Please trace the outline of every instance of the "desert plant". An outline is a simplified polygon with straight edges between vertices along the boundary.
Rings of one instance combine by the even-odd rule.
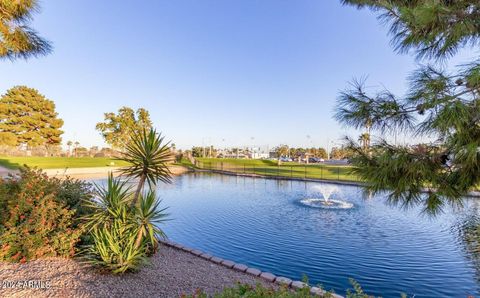
[[[135,221],[138,228],[137,237],[135,244],[136,247],[140,247],[142,239],[146,239],[151,246],[153,252],[158,245],[158,237],[166,238],[165,234],[158,226],[167,220],[168,214],[165,212],[168,208],[160,208],[159,206],[161,202],[157,197],[155,190],[149,190],[145,195],[141,195],[139,206],[135,210]]]
[[[145,129],[140,133],[133,133],[130,141],[126,147],[125,152],[119,160],[127,161],[130,165],[121,169],[120,172],[127,177],[139,179],[138,185],[131,204],[133,207],[137,202],[139,197],[144,187],[146,181],[151,189],[156,185],[157,181],[161,181],[167,183],[171,183],[171,173],[167,165],[172,162],[174,157],[170,150],[169,142],[164,143],[164,138],[154,130],[152,128],[148,133]]]
[[[158,238],[166,236],[158,226],[167,219],[166,208],[160,208],[160,201],[157,196],[154,187],[159,180],[167,183],[171,181],[171,174],[167,164],[174,160],[167,143],[163,142],[164,138],[152,128],[148,133],[144,130],[140,133],[133,131],[124,153],[120,159],[127,162],[129,166],[122,168],[121,173],[128,178],[139,179],[136,189],[133,193],[129,180],[122,182],[111,174],[109,175],[106,186],[96,188],[96,198],[87,201],[85,205],[92,211],[85,217],[87,226],[91,232],[92,243],[87,247],[85,256],[88,263],[108,269],[114,273],[122,273],[136,269],[147,260],[147,255],[154,253],[158,245]],[[146,192],[143,191],[145,182],[150,186]]]
[[[118,213],[109,226],[100,226],[93,229],[92,234],[93,244],[87,250],[87,259],[90,264],[108,269],[114,273],[121,273],[138,269],[140,265],[147,263],[145,245],[136,246],[135,243],[138,230],[132,223],[130,215],[126,212],[126,209],[122,208],[123,212]]]
[[[165,212],[166,208],[160,208],[161,201],[157,198],[155,191],[150,190],[144,194],[140,194],[139,203],[133,206],[130,203],[134,195],[132,188],[127,181],[121,182],[120,178],[115,178],[110,174],[105,186],[96,186],[96,197],[89,200],[84,204],[90,208],[91,213],[84,217],[86,225],[91,233],[91,242],[84,251],[84,257],[87,262],[95,266],[101,267],[116,273],[122,273],[135,270],[147,261],[147,255],[154,252],[158,244],[158,238],[166,236],[159,226],[168,216]]]
[[[95,199],[87,200],[84,205],[91,210],[84,218],[87,227],[91,230],[100,226],[109,226],[115,218],[119,217],[121,213],[127,211],[129,203],[131,200],[131,187],[127,185],[127,181],[122,181],[119,179],[115,179],[111,173],[110,173],[107,180],[106,186],[95,185]]]

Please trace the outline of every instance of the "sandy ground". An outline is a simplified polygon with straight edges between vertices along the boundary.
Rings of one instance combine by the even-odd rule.
[[[90,168],[80,168],[58,169],[49,169],[43,170],[48,176],[52,177],[63,178],[67,176],[77,179],[88,179],[103,178],[107,177],[111,171],[116,177],[118,174],[119,167],[92,167]],[[188,171],[186,167],[172,165],[170,169],[173,175],[180,175]],[[18,173],[18,171],[5,168],[0,166],[0,177],[5,177],[12,173]]]
[[[136,273],[131,273],[120,275],[103,274],[94,269],[73,260],[54,258],[33,261],[23,264],[0,263],[0,297],[180,297],[184,294],[194,294],[199,288],[210,294],[221,291],[225,286],[234,286],[236,282],[248,283],[254,285],[259,282],[270,288],[274,285],[259,278],[224,267],[177,249],[161,245],[159,252],[151,258],[151,263]]]

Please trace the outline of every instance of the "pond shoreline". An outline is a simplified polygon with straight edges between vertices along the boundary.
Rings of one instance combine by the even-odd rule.
[[[211,262],[217,264],[224,266],[232,270],[251,275],[272,283],[289,287],[293,290],[298,290],[303,288],[306,286],[310,286],[310,294],[322,297],[326,294],[326,291],[314,286],[309,285],[301,281],[291,279],[287,277],[277,276],[269,272],[263,272],[256,268],[252,268],[240,263],[236,263],[230,260],[226,260],[212,255],[197,249],[193,249],[189,247],[167,240],[160,240],[161,244],[189,253],[193,254],[193,255]],[[332,298],[344,298],[343,296],[329,292]]]
[[[232,172],[219,170],[211,170],[199,169],[177,165],[172,165],[170,169],[173,175],[176,176],[191,172],[213,173],[225,175],[245,177],[281,180],[301,181],[310,182],[330,183],[331,184],[351,186],[364,186],[362,182],[353,181],[335,180],[311,178],[291,177],[286,176],[264,175]],[[77,168],[55,169],[48,169],[42,170],[50,177],[62,178],[69,177],[79,179],[95,179],[107,177],[109,173],[113,173],[114,177],[119,175],[118,170],[122,167],[93,167],[91,168]],[[0,166],[0,178],[8,176],[10,174],[14,174],[18,173],[18,170],[7,169]],[[466,197],[480,198],[480,191],[471,191]]]
[[[275,180],[301,181],[310,182],[316,182],[333,184],[337,185],[354,186],[363,186],[365,183],[354,181],[335,180],[323,179],[312,178],[290,177],[286,176],[264,175],[254,174],[233,172],[217,170],[194,169],[190,169],[191,172],[214,173],[224,175],[245,177],[254,178],[270,179]],[[480,198],[480,191],[471,191],[465,196],[475,198]],[[428,189],[424,189],[423,192],[428,192]]]

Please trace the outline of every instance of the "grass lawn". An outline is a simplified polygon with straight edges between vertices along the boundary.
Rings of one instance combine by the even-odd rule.
[[[122,161],[118,161],[111,158],[97,157],[99,158],[87,157],[80,157],[76,158],[72,157],[12,157],[0,156],[0,166],[2,166],[11,169],[16,169],[26,164],[27,166],[32,167],[37,167],[43,169],[62,168],[81,168],[94,167],[117,166],[123,166],[127,164]],[[115,164],[111,165],[112,161]]]
[[[198,163],[197,166],[204,169],[211,169],[235,172],[256,174],[268,176],[278,176],[300,178],[306,178],[351,181],[359,181],[357,177],[351,173],[351,167],[343,165],[308,164],[292,162],[283,162],[279,167],[276,161],[270,160],[229,159],[205,158],[197,158]]]

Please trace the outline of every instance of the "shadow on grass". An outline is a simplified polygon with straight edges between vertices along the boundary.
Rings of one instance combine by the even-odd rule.
[[[22,165],[18,163],[12,162],[9,160],[0,158],[0,166],[2,166],[8,169],[12,169],[12,170],[20,168]]]

